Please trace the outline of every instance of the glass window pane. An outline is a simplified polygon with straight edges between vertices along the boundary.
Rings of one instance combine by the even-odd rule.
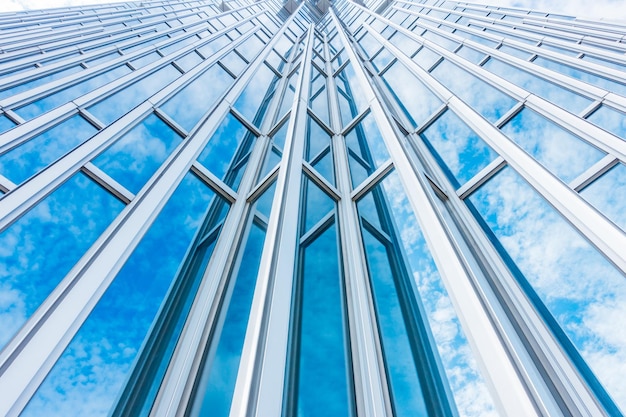
[[[427,71],[442,57],[442,56],[428,48],[422,47],[418,52],[412,59],[422,68]]]
[[[19,108],[14,111],[27,121],[57,107],[61,105],[69,102],[95,89],[131,72],[130,68],[124,65],[96,76],[73,86],[64,89],[58,92],[25,106]]]
[[[332,184],[335,185],[334,169],[332,153],[329,147],[328,151],[312,165],[322,176]]]
[[[214,194],[197,178],[189,173],[174,193],[149,230],[115,278],[74,338],[29,403],[22,416],[62,416],[75,415],[106,416],[115,403],[117,397],[164,298],[174,279],[178,268]]]
[[[368,165],[366,175],[367,176],[371,175],[377,168],[389,159],[389,155],[380,132],[377,127],[373,115],[370,113],[349,132],[345,137],[346,144],[349,150],[358,156],[364,162]],[[349,161],[352,177],[353,187],[359,186],[360,182],[354,182],[365,180],[356,174],[364,166],[353,157]]]
[[[329,146],[331,139],[330,135],[312,118],[308,115],[307,120],[307,141],[305,149],[305,160],[309,162],[318,155],[321,151]]]
[[[301,276],[299,338],[297,410],[297,416],[326,416],[347,417],[351,415],[352,399],[347,378],[350,373],[347,358],[344,323],[342,280],[338,258],[337,235],[336,226],[332,225],[303,250],[303,256]]]
[[[264,115],[267,110],[268,103],[263,100],[272,93],[278,80],[275,74],[270,68],[262,64],[234,104],[234,108],[238,110],[246,119],[254,123],[256,127],[260,127]]]
[[[18,185],[40,171],[97,133],[97,129],[81,117],[77,115],[59,124],[39,135],[29,140],[0,157],[0,173]]]
[[[605,154],[531,110],[526,107],[519,113],[500,130],[535,158],[543,165],[565,182],[570,182],[603,157]]]
[[[0,303],[0,347],[4,346],[69,271],[78,260],[123,208],[122,203],[83,174],[78,173],[20,218],[0,235]]]
[[[15,123],[4,115],[0,115],[0,133],[2,133],[11,129],[16,125]]]
[[[436,66],[431,74],[447,88],[459,97],[479,113],[491,122],[495,122],[517,103],[515,100],[483,81],[474,76],[448,61],[444,60]]]
[[[2,99],[34,88],[59,79],[78,72],[84,68],[80,66],[72,66],[72,67],[64,69],[60,71],[14,86],[1,91],[0,92],[0,99]]]
[[[580,192],[582,196],[604,214],[617,225],[626,231],[626,167],[622,162],[617,165]]]
[[[322,121],[328,125],[330,124],[329,119],[329,113],[327,93],[327,89],[324,87],[322,87],[321,91],[310,99],[310,106],[313,111],[318,117]]]
[[[305,176],[304,179],[304,191],[306,198],[306,204],[302,231],[302,235],[307,232],[335,207],[334,200],[321,189],[311,180]]]
[[[181,143],[181,138],[160,119],[156,115],[152,114],[117,141],[103,153],[93,160],[94,164],[130,191],[137,193],[171,153]]]
[[[214,104],[219,97],[226,91],[233,81],[232,77],[222,68],[218,65],[213,65],[161,106],[162,110],[189,132]]]
[[[142,79],[114,94],[95,105],[88,108],[88,111],[95,116],[102,122],[108,125],[156,93],[181,75],[181,73],[172,66],[169,65],[151,74],[147,75]]]
[[[592,102],[591,100],[564,88],[540,78],[532,74],[493,58],[491,58],[482,66],[487,70],[526,90],[571,112],[577,114],[589,106]]]
[[[194,51],[192,51],[176,61],[179,67],[180,67],[186,72],[187,72],[196,66],[203,61],[199,54]]]
[[[535,294],[548,309],[551,320],[555,320],[616,402],[624,409],[626,402],[623,381],[624,358],[626,354],[626,340],[620,336],[626,296],[626,279],[586,241],[510,168],[505,168],[470,197],[471,204],[485,221],[485,228],[494,234],[506,258],[510,257],[515,275],[527,292]]]
[[[237,174],[242,170],[238,164],[246,157],[252,146],[256,138],[253,134],[246,129],[230,112],[223,121],[209,141],[207,145],[198,158],[199,162],[221,179],[228,185],[235,189],[238,187],[240,178]]]
[[[233,74],[237,75],[241,74],[248,64],[234,51],[232,51],[226,55],[222,58],[221,58],[220,62],[228,68]]]
[[[473,177],[497,157],[497,154],[455,114],[448,110],[420,135],[433,150],[436,158],[451,181],[458,187]]]
[[[414,127],[421,125],[442,103],[433,93],[401,64],[397,61],[384,73],[382,77],[389,87],[392,93],[399,102],[402,109],[410,120]]]
[[[626,114],[625,114],[603,104],[586,119],[591,122],[625,140],[626,140]]]

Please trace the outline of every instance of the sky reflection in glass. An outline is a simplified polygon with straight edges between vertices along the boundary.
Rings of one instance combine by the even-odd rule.
[[[606,105],[602,105],[586,119],[591,122],[621,138],[626,141],[626,114],[618,111]]]
[[[352,401],[347,378],[350,373],[348,366],[345,337],[342,286],[342,279],[339,268],[336,225],[332,225],[303,250],[303,256],[301,276],[301,309],[298,366],[299,376],[298,381],[297,416],[326,416],[347,417],[351,415]]]
[[[171,65],[168,65],[155,72],[146,76],[142,79],[127,87],[89,108],[88,111],[95,116],[102,122],[106,124],[111,123],[156,93],[181,75],[182,74]]]
[[[255,136],[251,134],[246,127],[230,113],[229,113],[222,122],[198,158],[198,161],[218,177],[236,190],[239,184],[240,177],[236,173],[242,170],[235,166],[246,156],[255,140]]]
[[[485,220],[487,226],[523,275],[517,278],[529,293],[536,293],[613,398],[623,410],[626,405],[626,387],[623,383],[623,376],[626,372],[626,333],[620,324],[626,312],[626,280],[586,241],[510,168],[505,168],[470,197],[471,204]]]
[[[269,92],[268,89],[273,88],[277,78],[275,74],[268,66],[263,64],[256,72],[254,76],[236,101],[233,107],[241,113],[248,121],[252,122],[259,128],[266,110],[265,106],[259,108],[265,97]]]
[[[69,271],[72,267],[122,209],[122,203],[83,174],[78,173],[71,178],[0,234],[0,330],[0,348],[3,347]]]
[[[80,116],[76,115],[18,146],[0,157],[0,173],[18,185],[40,171],[97,133],[97,129]]]
[[[496,153],[454,113],[448,110],[424,131],[421,136],[430,147],[434,148],[435,156],[447,175],[455,186],[459,187],[475,175],[497,157]]]
[[[510,138],[543,165],[561,179],[566,182],[570,182],[603,157],[604,153],[598,150],[532,110],[526,107],[501,128],[502,132]]]
[[[98,303],[26,408],[22,416],[56,416],[83,415],[92,417],[108,415],[155,316],[194,235],[214,194],[195,176],[187,174],[151,227]]]
[[[444,60],[435,67],[430,73],[447,88],[459,97],[489,121],[495,122],[516,104],[516,100],[501,92],[492,86],[474,76],[448,61]]]
[[[622,162],[618,164],[581,191],[580,194],[588,201],[623,230],[626,231],[626,167]]]
[[[171,153],[181,142],[181,137],[155,115],[151,114],[142,122],[119,139],[103,153],[93,160],[94,164],[133,193],[137,193]]]
[[[226,91],[233,81],[232,77],[223,69],[218,65],[213,65],[190,83],[186,86],[172,98],[162,105],[160,108],[189,133],[207,111],[211,109],[218,98]]]

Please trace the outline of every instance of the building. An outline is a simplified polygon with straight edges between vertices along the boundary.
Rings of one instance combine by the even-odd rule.
[[[149,1],[0,14],[0,415],[47,416],[490,416],[618,416],[626,410],[626,233],[626,26],[533,11],[436,0],[249,1],[153,0]]]

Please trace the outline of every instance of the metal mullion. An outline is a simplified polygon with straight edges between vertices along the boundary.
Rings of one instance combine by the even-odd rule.
[[[350,197],[351,185],[347,146],[343,136],[333,135],[331,140],[337,188],[342,198],[337,203],[337,209],[342,265],[344,273],[344,289],[347,306],[348,330],[350,341],[350,350],[356,411],[355,415],[392,416],[392,408],[377,322],[368,280],[365,252],[361,238],[359,218],[356,207]],[[329,108],[332,127],[341,126],[335,80],[333,77],[327,77],[329,100]],[[332,73],[329,47],[326,42],[324,49],[327,73]],[[333,11],[329,10],[332,21],[339,34],[340,23],[334,17]],[[345,38],[338,37],[344,48],[348,48]],[[352,62],[353,57],[348,53],[348,62]]]
[[[360,184],[355,187],[350,194],[350,198],[355,202],[357,201],[366,194],[374,188],[383,179],[392,171],[394,167],[391,158],[383,163],[371,174]]]
[[[457,190],[456,193],[462,201],[490,179],[507,165],[506,161],[500,156],[498,156],[490,163],[478,172],[475,176],[470,179]]]
[[[231,208],[210,262],[204,274],[202,283],[198,291],[169,365],[164,379],[151,412],[153,416],[169,415],[171,413],[182,413],[189,407],[192,400],[194,382],[199,374],[204,350],[209,340],[216,314],[217,303],[225,281],[231,270],[230,264],[237,251],[231,242],[239,242],[245,233],[246,217],[256,215],[248,214],[251,204],[247,199],[241,198],[251,191],[264,156],[265,144],[258,143],[254,150],[238,191],[240,197]],[[212,115],[211,119],[216,121],[212,129],[217,128],[218,123],[228,113],[229,105],[241,93],[252,76],[256,67],[262,64],[264,55],[269,51],[279,38],[280,32],[284,31],[290,20],[288,20],[282,27],[277,36],[265,46],[264,53],[259,54],[251,66],[240,78],[237,83],[237,92],[230,92],[231,96],[220,103],[222,111]]]
[[[0,414],[19,413],[63,351],[126,260],[156,217],[210,137],[228,111],[228,103],[242,91],[247,80],[254,74],[248,70],[236,87],[231,89],[226,100],[222,101],[211,117],[211,123],[205,123],[189,141],[183,141],[131,203],[121,213],[91,247],[0,354],[0,389],[3,393],[3,400],[0,406]],[[127,125],[137,115],[128,115],[120,119],[120,124]],[[257,172],[249,172],[247,181],[251,183]],[[262,62],[259,56],[252,67],[259,66]],[[149,103],[145,102],[146,106],[139,106],[138,111],[143,107],[150,111]],[[258,162],[250,166],[256,170]],[[240,219],[234,219],[235,224],[239,225]],[[260,160],[260,150],[255,157]],[[242,209],[247,205],[242,201]]]
[[[126,205],[130,203],[134,199],[135,195],[92,163],[88,161],[80,170]]]
[[[618,159],[617,159],[611,155],[607,155],[569,183],[570,187],[577,192],[581,191],[590,184],[619,163]]]
[[[304,136],[306,125],[307,98],[310,73],[307,67],[301,72],[294,96],[286,143],[279,172],[265,240],[247,329],[233,397],[239,399],[231,405],[230,417],[254,415],[263,416],[280,415],[283,403],[284,377],[288,361],[287,356],[290,324],[294,263],[299,239],[295,232],[298,228],[298,216],[302,184],[301,171],[304,141],[296,139]],[[310,62],[312,51],[313,25],[309,25],[303,63]],[[299,14],[296,10],[291,16],[291,22]],[[268,304],[271,299],[271,310]]]
[[[486,380],[489,381],[499,408],[506,414],[537,415],[534,398],[530,397],[525,383],[519,378],[517,365],[512,359],[510,349],[503,343],[501,334],[493,325],[493,316],[486,310],[482,299],[476,291],[463,258],[448,235],[445,224],[439,216],[438,211],[431,198],[436,198],[428,182],[421,172],[415,169],[393,127],[386,115],[381,103],[376,100],[376,96],[361,65],[357,65],[358,59],[352,48],[347,48],[351,60],[355,63],[354,68],[357,79],[370,103],[371,109],[404,188],[411,191],[406,194],[430,249],[446,288],[450,295],[470,343],[480,353],[479,357],[489,357],[489,361],[482,362]],[[331,16],[336,20],[333,12]]]
[[[325,178],[312,166],[307,162],[303,160],[302,165],[303,171],[309,179],[314,183],[334,200],[337,201],[341,199],[339,191]]]
[[[194,161],[191,166],[191,170],[194,174],[218,194],[225,200],[232,204],[238,199],[238,194],[210,171],[197,161]]]
[[[299,238],[299,245],[302,247],[306,246],[309,244],[322,234],[334,221],[335,213],[335,209],[331,209],[321,220],[311,227],[311,229]]]

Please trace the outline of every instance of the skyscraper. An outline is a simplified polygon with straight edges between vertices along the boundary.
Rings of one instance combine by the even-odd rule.
[[[621,415],[626,408],[626,116],[626,26],[546,13],[444,0],[153,1],[0,14],[0,416],[360,416]]]

